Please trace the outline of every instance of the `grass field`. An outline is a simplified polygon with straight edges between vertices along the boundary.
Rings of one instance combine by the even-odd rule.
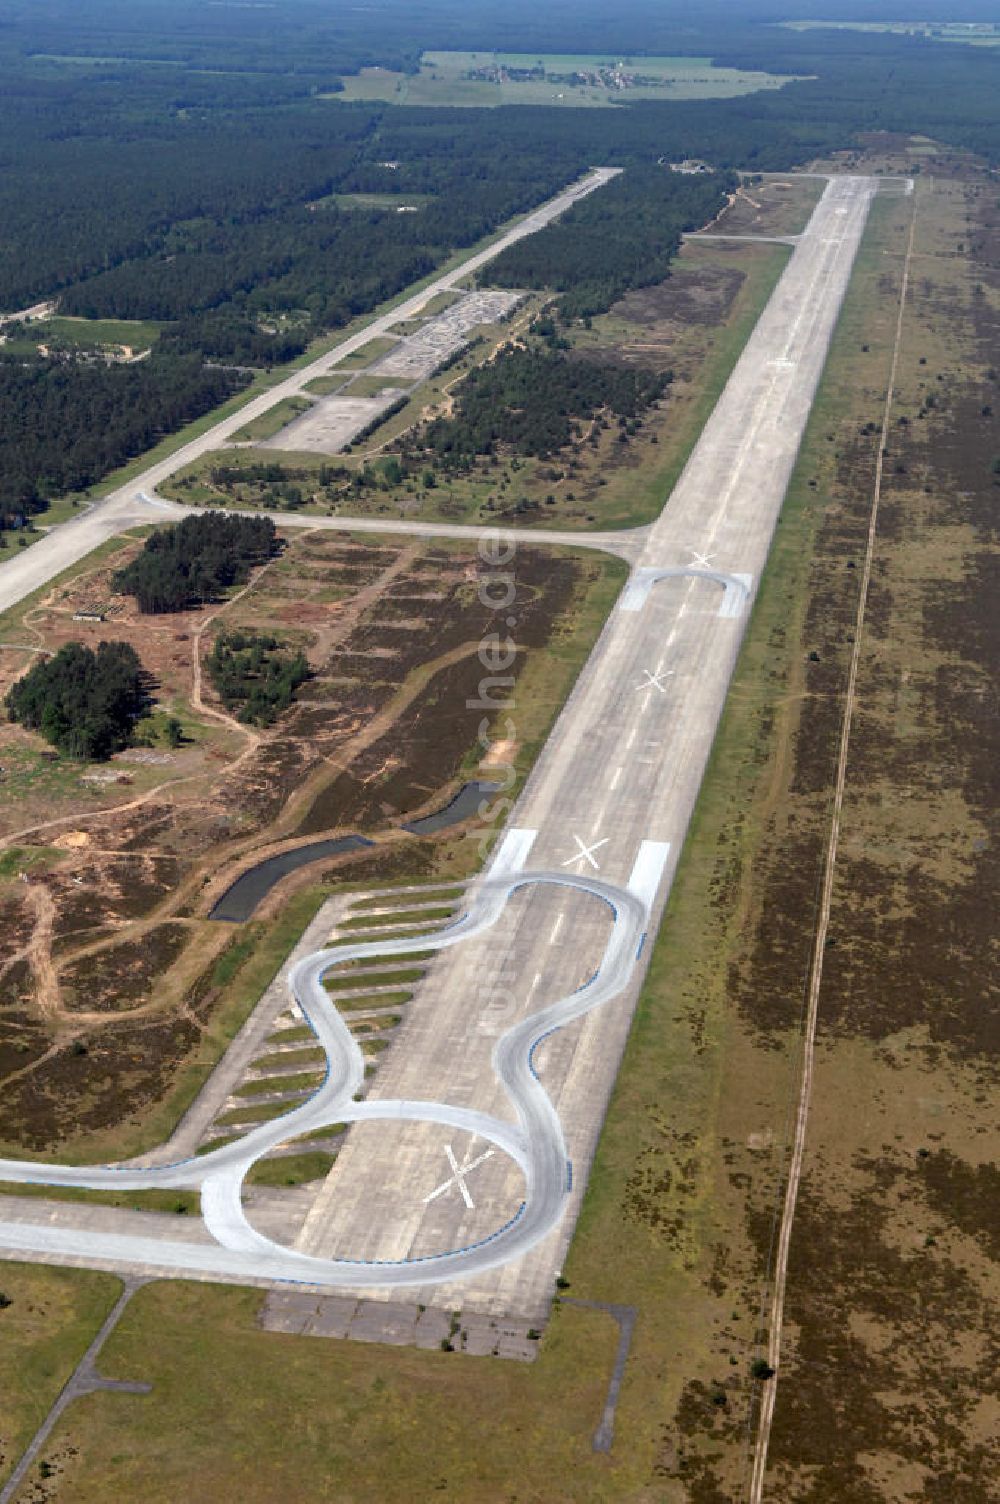
[[[384,391],[391,388],[408,387],[411,383],[398,377],[370,375],[363,372],[354,378],[344,395],[352,397],[369,397],[379,395]]]
[[[333,194],[326,199],[317,201],[319,205],[329,204],[344,210],[389,210],[404,211],[421,208],[433,200],[431,195],[407,193],[396,195],[385,193],[362,193]]]
[[[282,400],[265,412],[235,432],[232,438],[237,442],[259,442],[273,437],[297,416],[308,410],[311,405],[307,398],[291,397]]]
[[[151,348],[159,338],[161,325],[150,321],[106,320],[58,316],[29,326],[42,342],[52,337],[69,344],[128,346],[137,351]]]
[[[338,361],[334,370],[334,376],[337,372],[364,369],[374,360],[394,348],[397,343],[395,339],[383,336],[379,336],[371,340],[360,348]]]
[[[197,1192],[150,1189],[125,1191],[97,1190],[0,1181],[0,1196],[39,1198],[50,1201],[97,1205],[177,1215],[197,1214],[201,1202]],[[0,1217],[3,1212],[3,1202],[0,1198]]]
[[[1000,46],[1000,23],[992,22],[931,21],[817,21],[786,21],[779,23],[796,30],[841,29],[875,33],[891,33],[899,35],[922,36],[935,40],[978,46]]]
[[[87,1271],[51,1269],[35,1265],[2,1262],[0,1266],[0,1287],[5,1303],[0,1309],[0,1391],[4,1395],[0,1426],[0,1483],[8,1476],[117,1299],[122,1285],[111,1275]]]
[[[411,106],[491,107],[510,104],[580,107],[608,107],[633,99],[677,100],[732,97],[781,86],[790,79],[770,74],[716,67],[708,57],[646,57],[621,60],[611,56],[469,52],[425,52],[417,75],[398,74],[381,68],[364,69],[359,75],[343,77],[344,92],[327,96],[335,100],[374,100]],[[599,70],[615,69],[621,63],[620,74],[642,79],[622,87],[568,80],[572,74],[596,75]],[[478,70],[530,70],[541,66],[546,71],[543,79],[517,80],[469,77]]]
[[[329,396],[339,391],[349,378],[348,372],[341,376],[326,376],[318,377],[308,382],[305,389],[310,393],[316,396]]]

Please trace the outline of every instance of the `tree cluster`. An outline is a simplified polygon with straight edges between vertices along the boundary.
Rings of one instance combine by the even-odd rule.
[[[86,489],[125,461],[151,448],[162,437],[211,409],[237,389],[243,379],[225,371],[205,369],[198,358],[154,355],[134,365],[79,364],[41,359],[0,359],[0,407],[5,417],[0,429],[0,527],[16,524],[19,517],[43,510],[50,496]]]
[[[136,651],[126,642],[100,642],[96,652],[78,642],[68,643],[52,657],[39,662],[9,689],[5,702],[11,720],[37,732],[67,756],[88,760],[104,760],[128,745],[136,723],[148,710],[150,702],[146,677]]]
[[[574,430],[603,410],[627,421],[636,419],[665,392],[671,375],[609,362],[569,358],[560,352],[508,346],[491,362],[470,372],[456,389],[453,415],[433,420],[419,432],[418,443],[450,468],[464,468],[474,456],[493,453],[502,445],[522,455],[547,457],[565,446],[574,435]]]
[[[274,556],[279,547],[274,524],[269,518],[233,516],[219,511],[208,511],[157,531],[147,538],[141,553],[113,577],[114,589],[134,596],[142,612],[153,613],[173,612],[217,599],[223,590],[248,578],[251,568]]]
[[[159,345],[160,351],[203,355],[212,362],[245,367],[268,367],[298,358],[307,349],[309,326],[266,333],[249,315],[235,310],[222,310],[182,319],[163,331]]]
[[[604,312],[629,289],[659,283],[669,274],[669,267],[680,246],[683,233],[700,228],[725,206],[727,192],[735,188],[735,179],[726,173],[687,178],[661,166],[632,167],[602,190],[582,200],[560,220],[508,247],[479,274],[480,284],[553,289],[559,292],[558,312],[566,319]]]
[[[265,727],[272,725],[291,703],[296,690],[311,674],[304,654],[282,651],[276,637],[251,633],[231,632],[217,635],[207,663],[211,680],[223,704],[244,723]]]

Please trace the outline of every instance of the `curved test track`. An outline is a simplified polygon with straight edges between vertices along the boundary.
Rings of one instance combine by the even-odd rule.
[[[327,1080],[307,1102],[211,1153],[175,1165],[78,1167],[0,1159],[0,1178],[16,1182],[99,1189],[200,1188],[205,1225],[224,1250],[251,1260],[256,1277],[354,1287],[440,1283],[483,1271],[527,1252],[559,1222],[569,1190],[566,1147],[559,1116],[532,1067],[532,1054],[539,1040],[620,994],[629,982],[647,924],[648,904],[628,889],[585,876],[539,871],[486,878],[478,887],[469,911],[445,930],[429,935],[352,944],[321,950],[299,962],[289,977],[293,995],[327,1055]],[[494,1070],[517,1114],[516,1125],[472,1109],[432,1101],[354,1100],[366,1074],[363,1053],[322,984],[327,973],[340,964],[449,947],[483,932],[496,922],[514,891],[537,884],[552,884],[588,893],[608,904],[613,914],[612,931],[598,972],[580,989],[518,1022],[497,1041],[493,1056]],[[281,1246],[252,1228],[242,1208],[242,1184],[252,1165],[278,1144],[336,1123],[377,1119],[434,1122],[484,1137],[515,1161],[525,1178],[525,1200],[519,1213],[490,1237],[469,1247],[422,1258],[389,1263],[321,1259]],[[232,1262],[201,1245],[149,1238],[110,1236],[97,1239],[109,1255],[152,1265],[202,1266],[208,1253],[213,1269],[237,1272]]]

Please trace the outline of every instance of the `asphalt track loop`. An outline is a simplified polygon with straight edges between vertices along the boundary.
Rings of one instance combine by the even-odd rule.
[[[362,942],[320,950],[302,960],[289,976],[292,993],[327,1056],[327,1079],[307,1102],[212,1152],[170,1166],[64,1166],[0,1159],[0,1180],[95,1189],[200,1189],[204,1222],[218,1243],[263,1278],[356,1288],[442,1283],[495,1267],[527,1252],[559,1223],[569,1191],[566,1144],[558,1114],[532,1067],[532,1053],[542,1038],[616,997],[628,986],[649,918],[646,901],[627,889],[589,876],[542,871],[509,873],[480,881],[468,911],[443,931],[391,940]],[[516,1125],[470,1108],[423,1100],[355,1101],[366,1071],[362,1051],[322,984],[327,973],[340,964],[446,948],[482,933],[496,922],[515,890],[546,883],[585,892],[606,903],[613,913],[612,930],[599,969],[583,987],[517,1023],[496,1042],[492,1065],[517,1114]],[[381,1119],[434,1122],[483,1137],[515,1161],[525,1177],[525,1201],[518,1214],[486,1239],[472,1246],[412,1260],[381,1262],[322,1259],[277,1244],[250,1226],[242,1207],[242,1184],[252,1165],[277,1144],[335,1123]],[[196,1255],[201,1267],[213,1249],[161,1239],[97,1237],[94,1243],[129,1244],[133,1260],[173,1267]]]

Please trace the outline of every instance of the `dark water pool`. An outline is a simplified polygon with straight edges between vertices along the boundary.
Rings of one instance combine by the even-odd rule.
[[[477,814],[480,802],[488,796],[498,791],[502,787],[499,783],[475,781],[463,785],[450,802],[441,809],[421,818],[403,825],[403,829],[418,835],[429,835],[462,822]]]
[[[266,859],[240,876],[214,905],[208,917],[213,920],[236,923],[246,922],[277,882],[303,866],[354,850],[370,847],[375,843],[362,836],[353,834],[343,837],[307,843]],[[469,819],[477,813],[481,800],[499,791],[501,785],[493,782],[473,781],[462,786],[450,802],[441,809],[403,826],[404,830],[417,835],[430,835]]]
[[[359,835],[348,836],[309,843],[268,858],[244,873],[231,885],[213,907],[208,917],[213,920],[240,923],[249,919],[258,905],[277,882],[303,866],[353,850],[373,846],[373,842]]]

